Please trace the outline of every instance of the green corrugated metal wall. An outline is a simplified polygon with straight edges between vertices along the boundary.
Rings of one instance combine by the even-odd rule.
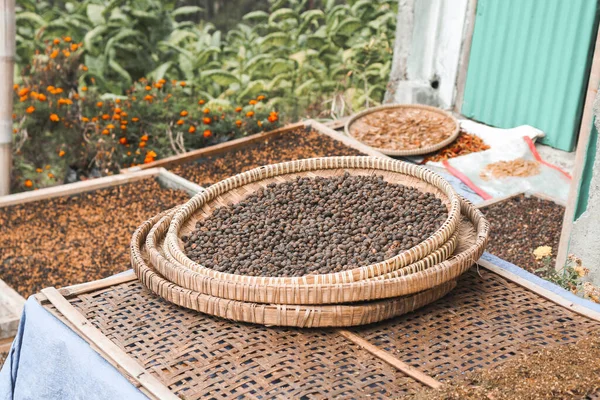
[[[463,115],[493,126],[509,128],[524,124],[528,124],[543,130],[547,135],[543,142],[559,149],[570,151],[574,149],[582,110],[583,96],[588,77],[592,51],[597,27],[598,0],[478,0],[475,24],[462,109]]]

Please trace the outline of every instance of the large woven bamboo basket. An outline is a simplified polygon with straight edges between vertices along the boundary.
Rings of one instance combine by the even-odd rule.
[[[283,290],[287,290],[283,285],[300,288],[295,293],[300,294],[304,288],[325,284],[340,284],[359,281],[383,275],[413,264],[441,248],[452,238],[458,226],[460,218],[460,202],[459,197],[449,183],[439,176],[427,169],[401,161],[371,157],[328,157],[293,161],[257,168],[230,178],[213,185],[203,192],[197,195],[181,207],[170,222],[165,241],[165,256],[174,265],[215,279],[220,282],[241,282],[256,291],[263,291],[268,287],[279,287]],[[346,173],[357,175],[382,175],[387,181],[413,187],[421,191],[433,193],[448,207],[448,217],[439,229],[429,238],[410,249],[382,262],[342,272],[298,277],[256,277],[219,272],[196,263],[189,259],[184,252],[181,237],[192,232],[198,220],[208,217],[215,208],[228,204],[237,203],[255,191],[273,182],[279,183],[288,180],[292,180],[299,176],[337,176]],[[257,298],[257,294],[247,293],[250,297],[243,299]]]
[[[131,255],[132,265],[140,281],[150,290],[160,296],[178,305],[212,315],[234,320],[267,325],[307,327],[341,327],[373,323],[412,311],[440,298],[450,291],[455,285],[455,279],[467,270],[483,253],[487,240],[489,225],[480,212],[464,200],[461,205],[462,220],[457,238],[457,245],[453,255],[443,262],[436,264],[417,273],[424,276],[437,277],[426,281],[432,284],[440,283],[414,294],[382,300],[361,302],[347,304],[305,305],[265,304],[232,300],[206,294],[185,288],[172,282],[159,272],[170,263],[161,251],[157,256],[158,263],[151,261],[145,245],[150,232],[165,217],[176,214],[176,210],[166,214],[157,216],[141,225],[132,236]],[[373,280],[373,282],[384,282],[388,280]]]
[[[384,105],[367,109],[352,116],[346,123],[344,127],[346,134],[360,141],[364,144],[373,148],[384,154],[392,156],[413,156],[427,154],[441,149],[456,140],[460,132],[460,127],[457,119],[449,113],[438,108],[424,105],[410,104],[392,104],[390,105]],[[392,109],[401,109],[420,110],[424,112],[443,116],[452,124],[452,128],[447,138],[437,143],[427,146],[416,148],[398,149],[375,147],[357,137],[353,133],[355,129],[361,129],[361,120],[366,116],[384,110],[389,110]]]

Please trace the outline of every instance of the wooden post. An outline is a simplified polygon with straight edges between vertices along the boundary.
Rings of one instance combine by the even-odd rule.
[[[583,173],[588,144],[592,127],[594,98],[596,98],[600,84],[600,29],[598,29],[590,74],[586,94],[578,138],[575,163],[573,172],[569,195],[564,216],[559,246],[557,252],[556,263],[555,267],[557,271],[562,270],[567,260],[570,240],[577,206],[580,181]],[[590,245],[593,245],[594,238],[590,238]]]
[[[12,137],[12,114],[13,84],[15,45],[15,0],[0,0],[0,196],[9,194],[10,188],[10,179],[12,163],[11,157],[12,153],[11,147]]]

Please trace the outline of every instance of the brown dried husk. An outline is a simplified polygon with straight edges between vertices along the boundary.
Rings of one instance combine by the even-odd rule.
[[[541,172],[540,164],[537,162],[532,160],[528,160],[521,158],[510,160],[511,161],[500,161],[486,165],[480,173],[480,177],[484,180],[496,179],[500,179],[508,177],[527,177],[537,175]]]

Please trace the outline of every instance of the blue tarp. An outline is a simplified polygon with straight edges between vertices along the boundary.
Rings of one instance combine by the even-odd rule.
[[[0,373],[0,400],[35,399],[84,399],[88,400],[105,399],[143,399],[147,398],[111,365],[97,353],[81,338],[68,327],[38,304],[34,297],[30,297],[25,304],[17,335],[10,350],[9,355]]]

